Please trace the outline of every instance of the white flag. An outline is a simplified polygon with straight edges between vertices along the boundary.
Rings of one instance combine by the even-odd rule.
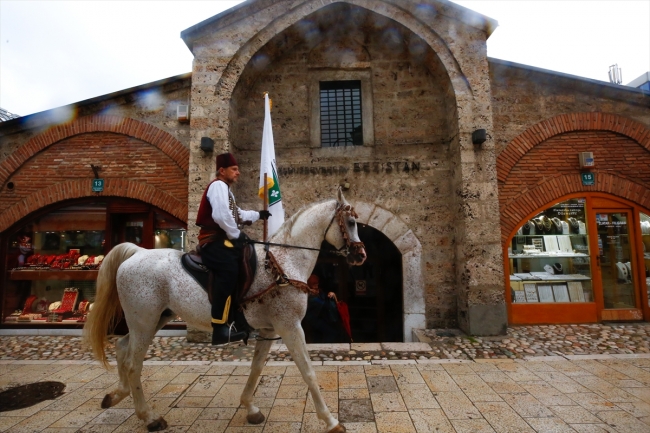
[[[278,230],[283,223],[285,218],[284,211],[281,199],[280,187],[277,172],[270,112],[270,104],[268,94],[265,94],[265,115],[263,131],[260,173],[259,194],[260,198],[264,199],[264,177],[266,173],[268,194],[269,211],[272,215],[268,220],[268,235],[271,236]]]

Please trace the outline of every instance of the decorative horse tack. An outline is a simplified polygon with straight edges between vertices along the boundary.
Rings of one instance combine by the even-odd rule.
[[[290,284],[308,294],[313,295],[318,294],[318,289],[314,290],[304,281],[288,278],[272,253],[268,248],[269,244],[287,248],[310,249],[298,246],[281,244],[275,244],[267,242],[253,242],[259,244],[266,245],[266,255],[264,263],[264,268],[272,277],[273,282],[267,288],[261,292],[249,297],[245,297],[241,302],[244,303],[243,308],[245,308],[245,303],[253,301],[259,298],[276,287],[286,286]],[[353,254],[358,254],[366,248],[363,242],[351,242],[345,226],[345,217],[359,218],[351,205],[341,203],[337,203],[336,209],[335,213],[326,230],[324,236],[326,236],[334,220],[337,219],[339,228],[345,244],[342,248],[336,251],[339,255],[347,256],[352,249]]]
[[[97,292],[93,310],[88,314],[84,329],[84,340],[98,360],[108,366],[105,350],[108,341],[107,331],[120,315],[122,308],[130,333],[117,340],[115,346],[119,379],[118,387],[105,396],[102,402],[102,408],[112,407],[132,393],[136,415],[144,421],[149,431],[165,430],[167,422],[149,406],[144,396],[140,375],[144,358],[155,333],[176,316],[182,317],[188,325],[200,330],[210,331],[210,307],[207,295],[193,278],[183,270],[180,260],[182,252],[170,249],[147,250],[130,243],[124,243],[114,247],[104,260],[97,279]],[[325,201],[300,210],[277,231],[269,245],[303,245],[302,250],[287,248],[271,256],[281,273],[286,272],[293,277],[288,287],[283,287],[281,298],[275,290],[260,294],[270,285],[274,286],[275,280],[265,272],[258,272],[250,291],[252,297],[259,295],[260,302],[249,302],[243,313],[249,324],[259,331],[260,339],[256,341],[250,375],[239,400],[247,412],[248,423],[261,424],[266,418],[253,403],[254,392],[265,361],[275,337],[281,337],[308,386],[318,418],[325,422],[327,433],[342,433],[346,430],[330,413],[319,388],[306,345],[300,322],[306,312],[307,296],[300,285],[312,272],[316,264],[320,245],[325,240],[339,250],[347,248],[347,260],[350,265],[362,265],[367,256],[358,235],[354,212],[339,190],[337,200]],[[262,245],[255,245],[258,264],[263,263],[266,251]],[[328,230],[335,217],[341,230]],[[153,262],[160,264],[155,269],[149,265]]]

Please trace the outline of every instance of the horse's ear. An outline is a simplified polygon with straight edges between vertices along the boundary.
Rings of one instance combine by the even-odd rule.
[[[337,189],[337,198],[338,202],[343,204],[347,204],[347,202],[344,196],[343,195],[342,188],[340,185]]]

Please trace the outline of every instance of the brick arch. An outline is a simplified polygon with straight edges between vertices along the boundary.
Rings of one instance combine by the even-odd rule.
[[[103,193],[90,193],[87,179],[67,181],[55,184],[33,193],[9,208],[0,215],[0,232],[4,231],[19,220],[45,206],[69,199],[89,197],[101,197],[112,196],[136,199],[154,205],[182,221],[187,221],[187,215],[188,207],[187,203],[182,202],[165,192],[150,185],[136,181],[124,179],[109,178],[105,180]]]
[[[5,160],[0,165],[0,185],[4,185],[12,174],[17,170],[29,159],[49,146],[69,137],[90,132],[112,132],[137,138],[156,147],[171,158],[187,177],[189,168],[189,151],[183,144],[170,134],[153,125],[129,118],[105,115],[83,117],[68,123],[51,127],[47,131],[32,138],[22,145]]]
[[[459,64],[443,38],[411,14],[389,2],[384,0],[339,0],[340,3],[348,3],[362,8],[395,21],[422,38],[439,57],[448,74],[453,89],[456,95],[461,94],[473,95],[473,91]],[[248,63],[259,50],[275,36],[292,25],[320,9],[335,2],[322,3],[322,0],[310,0],[289,11],[279,19],[274,20],[259,31],[245,43],[233,57],[224,70],[216,87],[215,94],[220,95],[223,100],[231,100],[236,84]],[[381,7],[376,7],[379,2]]]
[[[643,185],[610,173],[598,172],[596,184],[592,186],[584,186],[579,173],[569,174],[553,177],[516,197],[510,201],[507,209],[502,209],[501,228],[501,241],[505,245],[510,235],[520,223],[528,216],[538,211],[542,208],[568,195],[583,192],[587,193],[598,192],[609,194],[635,203],[650,210],[650,190]]]
[[[499,182],[505,182],[513,168],[521,158],[535,146],[554,136],[564,133],[576,131],[592,131],[597,130],[614,132],[629,137],[650,151],[650,130],[644,125],[636,121],[613,113],[591,112],[583,112],[581,113],[570,113],[558,115],[545,120],[534,125],[513,139],[499,155],[497,159],[497,177]]]

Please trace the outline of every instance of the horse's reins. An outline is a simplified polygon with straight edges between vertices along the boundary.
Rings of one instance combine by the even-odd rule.
[[[344,229],[343,214],[344,212],[349,213],[352,217],[358,218],[358,216],[351,205],[339,204],[337,206],[336,211],[326,229],[324,233],[324,237],[326,236],[336,217],[339,216],[339,225],[345,242],[343,246],[335,251],[326,251],[326,252],[342,256],[347,256],[351,247],[357,248],[364,243],[360,242],[350,242],[348,232]],[[321,248],[314,248],[295,245],[260,241],[256,241],[251,239],[246,239],[243,243],[254,244],[259,244],[264,245],[267,252],[269,246],[275,246],[288,248],[301,249],[315,251],[321,251]]]
[[[273,288],[283,283],[290,284],[307,293],[312,293],[312,289],[303,281],[289,279],[285,274],[281,266],[277,261],[269,249],[269,246],[276,246],[317,251],[321,251],[321,249],[301,246],[268,242],[255,241],[248,239],[243,242],[254,244],[260,244],[265,245],[266,254],[265,263],[265,269],[272,275],[273,283],[265,290],[243,301],[248,302],[260,297]],[[330,229],[336,217],[338,216],[338,222],[341,233],[344,239],[344,245],[333,253],[345,256],[349,255],[350,248],[357,250],[364,248],[363,242],[351,242],[350,237],[345,226],[344,213],[358,219],[358,216],[350,204],[345,204],[337,203],[335,213],[325,231],[323,237],[325,237]]]

